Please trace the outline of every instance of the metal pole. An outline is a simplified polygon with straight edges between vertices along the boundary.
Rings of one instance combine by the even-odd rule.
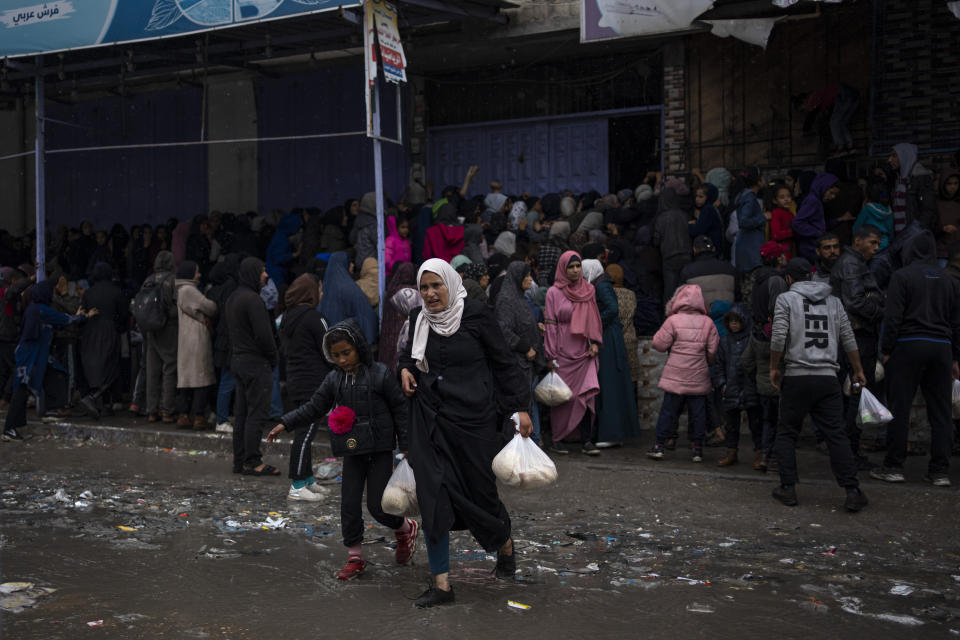
[[[378,315],[381,322],[385,303],[385,254],[383,184],[382,167],[382,143],[378,138],[373,139],[375,181],[377,232],[378,289],[379,295]],[[374,81],[373,88],[373,131],[375,136],[381,136],[380,101],[379,81]]]
[[[36,259],[36,281],[41,282],[45,277],[45,111],[45,95],[44,78],[42,74],[43,61],[42,56],[37,56],[35,60],[37,72],[35,79],[35,114],[36,122],[35,155],[35,219],[36,241],[35,245]]]

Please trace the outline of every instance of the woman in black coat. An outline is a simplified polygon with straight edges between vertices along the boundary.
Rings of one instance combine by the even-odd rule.
[[[449,581],[449,531],[468,529],[484,550],[497,553],[496,576],[511,580],[515,572],[510,518],[497,493],[496,481],[490,464],[503,445],[499,407],[506,413],[518,412],[522,436],[529,437],[533,426],[526,411],[530,401],[530,385],[509,347],[489,306],[468,299],[460,277],[443,259],[429,259],[420,267],[417,280],[424,307],[411,312],[409,338],[399,363],[403,392],[413,399],[410,417],[410,462],[416,477],[417,493],[434,584],[415,601],[422,608],[455,601]]]
[[[90,392],[79,401],[85,409],[93,418],[100,418],[98,402],[120,374],[120,335],[129,325],[129,310],[120,288],[113,280],[113,270],[108,263],[99,262],[94,267],[90,276],[92,286],[84,292],[81,302],[81,308],[96,308],[100,313],[85,324],[80,339],[80,359]]]

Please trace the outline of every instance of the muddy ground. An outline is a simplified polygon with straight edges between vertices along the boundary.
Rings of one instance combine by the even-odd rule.
[[[644,459],[641,445],[606,451],[595,460],[578,454],[557,458],[560,481],[550,488],[527,492],[505,489],[501,492],[513,518],[519,573],[514,583],[492,579],[493,560],[467,534],[454,534],[451,545],[456,606],[420,611],[411,602],[427,586],[428,570],[422,544],[412,567],[393,565],[392,534],[368,518],[367,574],[347,584],[333,578],[346,557],[339,537],[339,484],[330,480],[331,495],[319,505],[286,502],[287,480],[232,476],[229,460],[219,455],[38,437],[24,444],[2,445],[2,573],[0,581],[31,583],[0,588],[0,629],[4,638],[237,638],[471,638],[503,636],[536,638],[713,637],[935,638],[960,636],[960,545],[957,489],[934,488],[920,482],[926,460],[911,458],[906,485],[888,485],[865,479],[862,485],[872,504],[855,516],[841,510],[843,493],[830,478],[827,458],[806,445],[801,454],[800,507],[784,508],[769,497],[775,478],[752,471],[747,464],[720,470],[713,465],[721,450],[709,449],[706,463],[694,465],[682,449],[662,463]],[[510,607],[508,600],[530,606],[527,610]],[[285,469],[285,460],[267,460]]]

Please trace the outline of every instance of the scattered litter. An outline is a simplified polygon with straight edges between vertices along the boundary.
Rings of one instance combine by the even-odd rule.
[[[314,466],[314,477],[319,480],[335,480],[342,472],[342,464],[335,458],[328,458],[323,462]]]
[[[712,583],[708,580],[695,579],[683,576],[677,576],[676,580],[692,585],[709,585]]]
[[[711,605],[693,602],[686,606],[686,612],[697,613],[710,614],[715,613],[715,609]]]
[[[882,614],[871,614],[870,617],[880,620],[897,623],[907,626],[919,626],[924,624],[923,621],[913,616],[908,615],[884,613]]]
[[[86,501],[79,500],[74,503],[74,507],[77,508],[87,508],[90,506],[90,502]]]
[[[530,605],[525,604],[512,600],[508,600],[507,605],[512,608],[523,610],[528,610],[532,608]]]
[[[737,543],[733,542],[723,542],[718,545],[719,547],[724,548],[728,548],[733,546]]]
[[[128,614],[123,614],[115,616],[116,620],[123,623],[128,623],[148,619],[148,616],[142,614],[134,613]]]
[[[828,605],[817,599],[809,596],[809,599],[799,603],[800,608],[816,613],[827,613],[829,609]]]
[[[84,490],[78,497],[83,500],[91,500],[95,497],[94,496],[92,492],[88,490]]]
[[[137,531],[137,528],[122,525],[118,525],[117,528],[118,529],[125,532],[132,532]]]
[[[0,594],[7,594],[30,589],[34,586],[34,583],[26,582],[9,582],[0,584]]]
[[[812,523],[808,526],[816,528],[821,528],[822,526],[821,524],[813,523]]]
[[[914,592],[915,588],[909,585],[902,584],[898,584],[891,588],[889,593],[892,595],[903,596],[908,596]]]
[[[793,564],[794,562],[792,558],[783,558],[779,560],[779,563],[784,564]]]
[[[85,624],[90,627],[99,627],[104,625],[104,620],[102,619],[96,619],[98,620],[89,621]]]
[[[600,569],[598,565],[598,563],[594,562],[593,563],[589,563],[585,568],[588,570],[593,571],[599,571]]]
[[[827,551],[822,554],[825,556],[833,556],[837,554],[838,548],[834,546],[830,547]]]
[[[56,501],[67,503],[71,502],[71,500],[67,494],[64,489],[60,488],[55,493],[54,497]]]
[[[279,529],[284,528],[286,524],[289,520],[289,518],[279,517],[269,517],[260,525],[264,529]]]

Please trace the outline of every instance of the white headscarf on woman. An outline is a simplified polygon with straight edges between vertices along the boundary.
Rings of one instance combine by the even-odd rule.
[[[430,370],[425,353],[430,329],[444,337],[454,334],[459,328],[464,308],[464,301],[467,297],[467,292],[463,285],[461,276],[444,260],[434,258],[426,261],[420,266],[417,276],[418,289],[424,273],[429,272],[440,277],[447,289],[449,294],[447,307],[437,312],[431,312],[424,303],[415,325],[411,354],[419,370],[426,373]]]
[[[586,259],[581,262],[582,276],[587,282],[592,283],[605,273],[604,268],[601,262],[595,259]]]

